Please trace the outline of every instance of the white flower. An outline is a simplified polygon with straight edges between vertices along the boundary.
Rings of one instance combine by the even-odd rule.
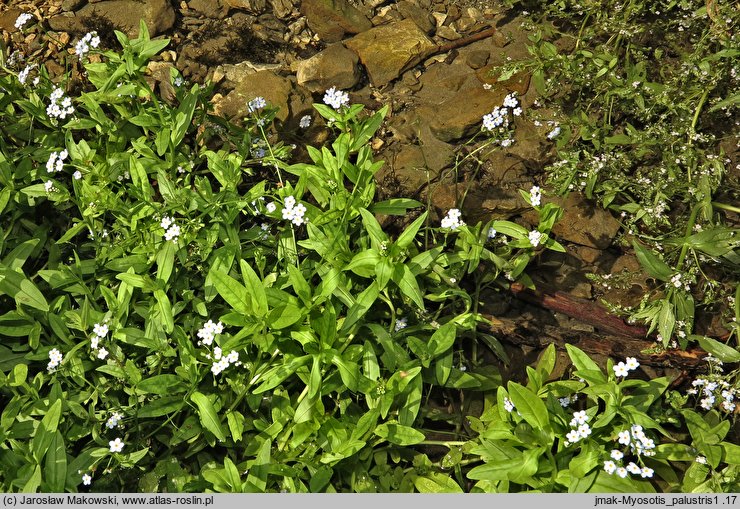
[[[504,400],[504,407],[507,412],[511,413],[515,408],[515,407],[512,401],[507,397],[505,397]]]
[[[212,344],[216,334],[220,334],[223,330],[223,325],[221,322],[215,323],[211,320],[207,321],[203,327],[198,331],[197,336],[201,339],[204,344],[208,345]]]
[[[591,430],[588,424],[582,424],[578,427],[577,431],[580,437],[585,439],[587,437],[591,434]]]
[[[702,464],[707,464],[707,460],[706,457],[702,456],[697,456],[695,459],[696,462]]]
[[[20,14],[17,18],[15,22],[15,28],[20,30],[25,25],[34,17],[29,13],[25,13],[25,12]]]
[[[100,349],[98,352],[98,358],[102,360],[103,360],[107,357],[108,353],[108,351],[104,348],[100,348]]]
[[[559,404],[564,408],[568,407],[570,405],[571,401],[570,397],[566,396],[566,397],[559,398]]]
[[[635,357],[627,357],[625,361],[626,368],[631,371],[632,370],[634,370],[638,368],[640,364],[639,363]]]
[[[300,119],[299,123],[299,127],[305,129],[311,126],[311,115],[305,115]]]
[[[26,81],[31,70],[35,67],[36,67],[36,64],[28,64],[21,72],[19,72],[18,76],[19,82],[24,85]]]
[[[169,228],[173,222],[173,219],[168,216],[164,216],[161,221],[160,226],[165,230]]]
[[[234,350],[232,350],[229,354],[227,358],[228,361],[233,364],[233,363],[237,363],[239,359],[238,353]]]
[[[266,100],[262,97],[257,97],[248,102],[248,111],[251,113],[263,108],[267,105]]]
[[[492,227],[490,227],[487,235],[489,239],[492,239],[496,237],[497,231]]]
[[[529,232],[528,237],[532,247],[537,247],[541,241],[543,234],[537,230],[532,230],[534,231]]]
[[[211,370],[214,375],[217,375],[224,371],[227,367],[228,369],[229,363],[228,358],[221,358],[221,359],[214,363],[212,366]]]
[[[397,332],[407,327],[407,324],[408,320],[406,317],[402,317],[397,319],[394,326],[395,332]]]
[[[727,412],[732,412],[735,410],[736,404],[732,402],[725,400],[724,400],[721,405],[722,409],[726,411]]]
[[[573,418],[570,422],[571,427],[576,427],[581,424],[585,424],[588,420],[588,417],[585,411],[577,411],[573,413]]]
[[[328,90],[327,90],[323,98],[323,102],[336,110],[340,109],[343,106],[347,106],[349,103],[349,97],[347,93],[342,91],[338,91],[336,87],[332,87]]]
[[[164,236],[167,241],[171,241],[176,243],[181,232],[180,226],[174,224],[168,228]]]
[[[121,414],[117,412],[113,412],[113,413],[109,418],[106,423],[106,425],[109,429],[113,429],[114,428],[118,425],[120,420],[122,419],[122,415]]]
[[[513,115],[516,116],[520,116],[522,112],[522,108],[520,107],[515,107],[512,111]]]
[[[92,477],[87,473],[83,475],[82,478],[83,485],[90,485],[92,480]]]
[[[617,467],[615,463],[610,460],[608,460],[604,462],[604,469],[607,473],[611,475],[612,474],[616,471]]]
[[[530,195],[531,205],[534,206],[539,206],[541,203],[541,191],[539,186],[533,186],[530,190]]]
[[[626,478],[628,475],[628,471],[623,467],[618,467],[616,471],[617,475],[622,478]]]
[[[300,203],[296,204],[296,199],[292,196],[287,196],[284,201],[284,208],[281,210],[283,219],[291,221],[294,225],[299,226],[309,220],[304,216],[307,210],[305,206]]]
[[[108,325],[104,323],[102,324],[96,323],[93,328],[93,333],[102,338],[103,338],[108,334],[109,330]]]
[[[122,442],[120,438],[116,438],[116,439],[109,442],[110,450],[110,452],[121,452],[125,444]]]
[[[466,224],[461,219],[461,210],[454,208],[448,211],[446,216],[441,220],[440,227],[454,230]]]
[[[52,92],[50,96],[50,103],[46,110],[48,115],[53,118],[63,119],[74,112],[74,109],[71,104],[71,98],[65,97],[61,88],[56,87]]]
[[[73,177],[76,180],[80,180],[82,177],[82,173],[78,170],[74,172]]]
[[[55,348],[50,350],[48,355],[50,359],[46,369],[50,372],[54,371],[61,363],[63,358],[63,354],[57,349]]]
[[[567,433],[566,438],[569,442],[574,443],[580,440],[581,436],[577,430],[571,430],[571,431]]]
[[[44,187],[46,192],[49,193],[50,193],[56,190],[55,186],[54,188],[54,183],[50,180],[49,180],[45,182]]]
[[[628,430],[624,430],[618,433],[618,439],[619,443],[625,445],[629,445],[631,441],[631,439],[630,434]]]
[[[97,349],[101,338],[100,337],[96,335],[97,336],[93,336],[90,341],[91,347],[93,349]]]
[[[641,471],[640,469],[640,474],[642,478],[649,478],[653,477],[654,470],[650,468],[646,467],[642,467]]]
[[[611,458],[617,461],[621,460],[624,456],[624,455],[621,451],[617,450],[612,450],[610,454]]]
[[[715,402],[715,397],[713,396],[708,396],[700,401],[700,405],[703,409],[707,410],[711,409]]]
[[[628,371],[627,367],[625,363],[620,361],[617,365],[613,366],[613,368],[614,372],[617,377],[625,377],[628,375]]]
[[[266,211],[267,209],[268,213],[272,213],[275,212],[277,206],[276,205],[274,202],[271,202],[266,205]]]
[[[558,126],[557,125],[549,134],[548,132],[547,138],[551,140],[557,137],[561,132],[561,128]]]
[[[216,346],[214,349],[214,354],[213,352],[214,359],[219,360],[222,358],[222,350],[220,347]]]
[[[640,467],[633,462],[630,462],[626,467],[628,471],[629,472],[633,474],[639,474],[641,471]]]
[[[509,108],[513,108],[517,107],[519,103],[518,102],[514,93],[510,93],[512,94],[507,95],[504,100],[503,103],[504,106]]]

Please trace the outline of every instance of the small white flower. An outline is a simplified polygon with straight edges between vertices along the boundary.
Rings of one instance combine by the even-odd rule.
[[[174,224],[168,228],[164,236],[167,241],[171,241],[176,243],[181,232],[180,226]]]
[[[505,397],[504,400],[504,407],[507,412],[511,413],[515,408],[515,407],[512,401],[507,397]]]
[[[613,368],[614,372],[617,377],[625,377],[628,375],[628,371],[627,367],[625,363],[620,361],[617,365],[613,366]]]
[[[628,430],[625,430],[618,433],[618,439],[619,443],[625,445],[629,445],[631,441],[631,439],[630,434]]]
[[[275,203],[273,202],[271,202],[266,205],[266,211],[267,209],[268,213],[274,213],[277,207]]]
[[[56,190],[55,186],[54,188],[54,183],[50,180],[49,180],[45,182],[44,187],[46,192],[49,193],[50,193]]]
[[[252,113],[258,110],[263,108],[267,105],[266,100],[262,97],[257,97],[248,102],[248,109],[250,113]]]
[[[630,462],[626,467],[628,471],[629,472],[633,474],[640,474],[641,470],[640,467],[633,462]]]
[[[621,460],[624,456],[624,455],[621,451],[617,450],[612,450],[610,454],[611,458],[617,461]]]
[[[397,332],[407,327],[407,324],[408,320],[406,317],[402,317],[397,319],[394,326],[395,332]]]
[[[628,471],[623,467],[619,467],[618,469],[617,467],[616,474],[621,478],[626,478],[628,475]]]
[[[489,239],[492,239],[496,237],[497,231],[492,227],[490,227],[487,235]]]
[[[539,186],[533,186],[530,190],[530,195],[531,205],[534,206],[539,206],[541,203],[541,191]]]
[[[108,334],[109,330],[108,325],[104,323],[102,324],[96,323],[93,328],[93,333],[102,338],[106,336]]]
[[[640,364],[639,363],[635,357],[627,357],[625,361],[626,368],[631,371],[632,370],[634,370],[638,368]]]
[[[616,471],[617,467],[615,463],[610,460],[608,460],[604,462],[604,469],[607,473],[611,475],[612,474]]]
[[[570,397],[566,396],[566,397],[559,398],[559,403],[563,408],[567,408],[570,405],[571,401]]]
[[[234,350],[232,350],[229,354],[227,358],[228,361],[233,364],[233,363],[237,363],[239,359],[238,353]]]
[[[74,172],[73,177],[76,180],[80,180],[82,177],[82,173],[78,170]]]
[[[299,123],[299,127],[305,129],[311,126],[311,115],[305,115],[300,119]]]
[[[578,442],[580,440],[581,436],[577,430],[571,430],[566,434],[566,438],[569,442],[574,443]]]
[[[640,469],[640,474],[642,478],[652,478],[654,473],[654,470],[648,467],[642,467],[641,471]]]
[[[25,13],[25,12],[20,14],[17,18],[15,22],[15,28],[20,30],[25,25],[34,17],[29,13]]]
[[[160,226],[165,230],[169,228],[173,222],[173,219],[168,216],[164,216],[161,221]]]
[[[92,349],[97,349],[101,338],[100,337],[96,335],[91,338],[90,343]]]
[[[591,430],[588,424],[582,424],[578,427],[577,432],[580,437],[585,439],[587,437],[591,434]]]
[[[547,138],[551,140],[557,137],[561,132],[561,128],[558,126],[557,125],[549,134],[548,132]]]
[[[440,226],[447,229],[454,230],[466,224],[461,219],[461,210],[454,208],[449,210],[447,214],[441,221]]]
[[[122,415],[118,412],[114,412],[109,418],[106,423],[106,425],[109,429],[113,429],[114,428],[118,425],[120,420],[122,419]]]
[[[83,475],[82,478],[83,485],[90,485],[92,480],[92,477],[87,473]]]
[[[589,419],[585,410],[584,411],[580,411],[574,412],[573,417],[573,421],[577,424],[570,424],[573,426],[583,424],[585,424]]]
[[[707,460],[706,457],[702,456],[698,456],[695,458],[695,462],[702,464],[707,464]]]
[[[323,98],[323,102],[336,110],[340,109],[343,106],[347,106],[349,103],[349,97],[347,93],[342,91],[338,91],[336,87],[332,87],[328,90],[327,90]]]
[[[529,232],[528,237],[532,247],[537,247],[541,241],[543,234],[537,230],[532,230],[534,231]]]
[[[116,438],[116,439],[109,442],[110,450],[110,452],[121,452],[125,444],[122,442],[120,438]]]
[[[107,357],[108,353],[108,351],[104,348],[100,348],[100,349],[98,352],[98,358],[102,360],[103,360]]]

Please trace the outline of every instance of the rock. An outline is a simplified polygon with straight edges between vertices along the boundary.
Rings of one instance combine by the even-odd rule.
[[[212,80],[217,83],[225,80],[233,86],[249,78],[248,77],[260,71],[268,70],[275,72],[283,68],[281,64],[265,64],[255,63],[247,61],[243,61],[236,64],[224,64],[216,67],[213,71],[212,76]]]
[[[364,14],[345,0],[302,0],[301,5],[301,13],[307,17],[308,26],[325,42],[337,42],[342,39],[345,33],[356,34],[363,32],[372,28],[372,24]]]
[[[397,3],[398,10],[402,17],[408,19],[412,19],[421,30],[426,34],[431,34],[435,27],[435,22],[427,10],[423,9],[410,1],[406,0],[402,0]]]
[[[15,23],[18,17],[23,11],[20,9],[15,8],[11,8],[6,10],[0,11],[0,30],[5,31],[10,33],[17,32],[17,30],[15,27]]]
[[[226,3],[221,0],[190,0],[188,4],[189,8],[195,11],[199,14],[208,18],[222,19],[227,15],[229,7]]]
[[[275,118],[284,124],[289,118],[307,113],[311,106],[311,97],[309,92],[296,84],[293,80],[278,75],[267,69],[253,74],[248,78],[238,83],[233,91],[219,101],[215,101],[215,113],[223,115],[230,119],[239,120],[247,115],[247,103],[257,97],[264,97],[268,104],[279,108]]]
[[[273,10],[273,14],[280,19],[284,19],[290,16],[294,8],[294,3],[290,0],[269,0]]]
[[[488,91],[479,86],[478,88],[462,90],[447,100],[437,105],[426,105],[419,108],[419,115],[427,120],[433,133],[441,140],[447,142],[469,136],[480,129],[483,115],[489,113],[493,108],[501,105],[508,91],[502,88]]]
[[[68,12],[73,11],[81,7],[85,2],[85,0],[63,0],[61,7],[62,11]]]
[[[257,15],[263,13],[266,7],[266,0],[223,0],[228,6],[232,8],[241,10]]]
[[[322,92],[334,86],[340,89],[350,89],[356,85],[360,77],[357,54],[350,50],[340,43],[335,43],[312,57],[297,64],[297,80],[298,84],[305,87],[313,92]]]
[[[137,37],[139,32],[139,20],[144,19],[151,37],[171,29],[175,21],[175,12],[170,1],[164,0],[149,0],[145,2],[141,2],[134,0],[107,0],[86,5],[73,16],[63,15],[55,16],[49,19],[49,23],[52,29],[58,31],[79,32],[84,31],[90,20],[97,18],[102,18],[125,33],[131,38]]]
[[[481,50],[473,50],[468,54],[465,60],[466,64],[473,69],[479,69],[485,66],[490,56],[490,52],[487,50]]]
[[[436,176],[432,174],[426,166],[424,155],[421,148],[416,145],[403,145],[397,153],[393,156],[389,157],[385,155],[380,158],[388,160],[387,169],[392,171],[399,183],[407,193],[416,193],[425,185]]]
[[[356,52],[367,71],[374,86],[381,87],[398,77],[403,70],[418,63],[426,51],[436,47],[411,19],[407,19],[386,25],[373,28],[346,41],[346,46]]]
[[[448,25],[443,25],[436,30],[436,35],[442,38],[450,41],[459,39],[462,37],[455,29]]]
[[[564,210],[563,217],[553,227],[553,233],[564,240],[585,246],[603,250],[609,247],[620,228],[620,223],[607,211],[595,204],[588,202],[581,194],[573,192],[564,200],[560,198],[552,198],[551,201],[560,204]]]

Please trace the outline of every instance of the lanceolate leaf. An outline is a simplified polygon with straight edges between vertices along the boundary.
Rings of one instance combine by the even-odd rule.
[[[201,424],[208,430],[218,439],[223,442],[226,438],[225,432],[213,405],[208,397],[197,391],[191,395],[191,399],[197,406]]]

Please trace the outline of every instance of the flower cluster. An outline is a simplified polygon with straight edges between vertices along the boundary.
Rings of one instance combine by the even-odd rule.
[[[625,362],[620,361],[617,365],[613,366],[615,376],[620,377],[626,377],[630,371],[637,369],[640,365],[636,358],[632,357],[627,357]]]
[[[21,84],[25,84],[28,78],[28,76],[31,70],[33,70],[36,66],[36,64],[29,64],[21,71],[20,71],[18,75],[18,79]],[[34,80],[35,84],[38,81]]]
[[[311,124],[311,115],[306,115],[302,116],[299,122],[299,127],[303,129],[307,129]]]
[[[211,370],[214,375],[218,375],[226,369],[232,364],[237,366],[241,365],[238,354],[234,349],[228,355],[224,356],[220,347],[216,346],[213,353],[213,363]],[[209,354],[207,357],[212,358]]]
[[[517,116],[521,115],[522,111],[519,102],[514,93],[512,93],[506,96],[501,107],[494,108],[491,113],[484,115],[482,120],[483,124],[482,131],[492,132],[505,133],[511,124],[510,115]],[[508,136],[506,139],[501,140],[501,144],[504,148],[509,146],[515,141]]]
[[[528,238],[532,246],[533,247],[537,247],[540,243],[542,239],[543,235],[542,233],[537,230],[534,230],[530,232],[529,231]]]
[[[547,135],[547,139],[551,140],[555,139],[561,132],[561,127],[557,126],[555,126]]]
[[[670,281],[672,285],[676,288],[682,288],[687,292],[691,290],[691,286],[690,286],[693,281],[692,277],[690,275],[686,275],[679,273],[677,273],[672,276]]]
[[[49,351],[49,362],[47,366],[47,371],[51,373],[56,370],[61,363],[63,358],[62,352],[55,348]]]
[[[15,28],[20,30],[24,26],[32,19],[33,19],[33,15],[25,12],[20,14],[17,18],[15,22]]]
[[[164,216],[160,222],[160,226],[165,230],[165,235],[164,233],[165,240],[170,241],[177,243],[179,236],[181,232],[180,226],[174,223],[174,219],[168,216]]]
[[[46,164],[47,171],[50,173],[57,172],[61,171],[63,168],[64,160],[68,157],[68,153],[66,149],[59,152],[52,152]]]
[[[57,191],[57,189],[54,185],[54,181],[49,180],[45,182],[44,186],[45,190],[47,193],[51,193]]]
[[[93,329],[93,336],[90,341],[90,345],[92,350],[97,352],[97,357],[102,360],[103,360],[107,357],[109,352],[103,347],[100,347],[99,344],[107,335],[109,331],[108,325],[104,323],[95,323]]]
[[[570,396],[565,396],[558,399],[559,403],[561,407],[566,408],[573,402],[577,401],[578,399],[578,394],[574,394]]]
[[[256,97],[248,102],[248,112],[253,113],[267,106],[266,100],[262,97]]]
[[[535,207],[539,206],[541,203],[541,191],[540,187],[535,185],[531,188],[529,192],[530,194],[530,201],[532,206]]]
[[[734,400],[737,393],[737,390],[724,380],[713,381],[702,378],[698,378],[692,382],[693,388],[687,391],[689,395],[695,395],[699,394],[704,397],[700,401],[700,407],[705,410],[710,410],[717,404],[721,410],[729,413],[734,412],[736,408],[736,404]]]
[[[401,317],[403,318],[398,318],[395,323],[394,328],[395,332],[398,332],[403,329],[407,327],[408,323],[408,319],[405,317]]]
[[[592,431],[589,425],[587,424],[590,419],[585,410],[574,412],[573,417],[569,423],[572,429],[566,435],[566,440],[565,445],[566,447],[582,439],[586,439],[591,433]]]
[[[211,345],[214,340],[216,335],[223,332],[223,325],[221,322],[215,323],[211,320],[208,320],[198,332],[197,335],[200,339],[199,344]]]
[[[124,444],[120,438],[116,438],[115,440],[109,441],[110,451],[111,452],[121,452],[125,444]]]
[[[124,417],[118,412],[113,412],[109,418],[106,423],[106,426],[110,429],[112,429],[119,425],[120,420]]]
[[[621,465],[621,461],[624,456],[622,452],[618,450],[612,450],[611,453],[612,460],[608,460],[604,462],[604,470],[611,475],[615,474],[622,478],[626,478],[628,474],[639,475],[643,478],[651,478],[654,473],[653,469],[645,466],[641,468],[640,466],[633,462],[631,462],[625,467]],[[620,462],[619,466],[615,461]]]
[[[448,211],[446,216],[441,220],[440,226],[451,230],[455,230],[460,227],[465,225],[465,222],[461,220],[461,210],[454,208]]]
[[[642,426],[638,425],[632,425],[630,429],[621,431],[618,434],[618,439],[619,443],[630,447],[630,449],[633,453],[639,455],[652,456],[656,453],[653,450],[656,445],[653,439],[649,438],[644,432]]]
[[[343,106],[347,106],[349,103],[349,97],[347,93],[336,89],[336,87],[332,87],[326,91],[322,101],[336,110],[340,109]]]
[[[284,207],[282,210],[282,218],[291,221],[294,225],[299,226],[308,221],[305,215],[307,209],[303,204],[297,203],[295,198],[292,196],[287,196],[284,201]]]
[[[504,402],[503,402],[505,410],[510,413],[514,411],[515,407],[513,403],[508,397],[504,397]]]
[[[50,103],[46,110],[48,115],[53,118],[64,119],[69,115],[71,115],[74,111],[70,98],[65,96],[63,90],[57,86],[52,92],[50,96]]]
[[[100,39],[95,31],[91,31],[93,32],[88,32],[85,36],[76,43],[75,50],[76,54],[79,59],[83,59],[86,54],[90,51],[90,48],[98,48],[100,44]]]

